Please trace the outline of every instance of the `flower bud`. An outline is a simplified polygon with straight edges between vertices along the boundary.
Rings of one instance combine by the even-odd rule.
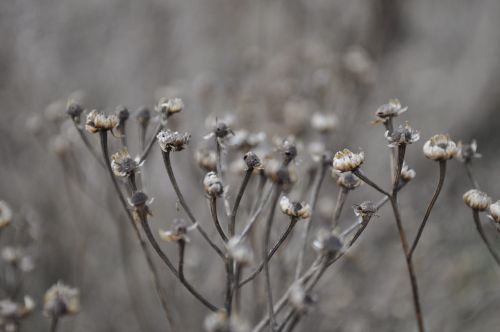
[[[223,185],[220,179],[215,172],[208,172],[205,176],[204,180],[203,181],[204,189],[207,194],[212,197],[220,197],[223,193],[224,190]]]
[[[500,224],[500,200],[494,203],[489,206],[489,212],[488,217],[495,222],[495,223]]]
[[[67,315],[73,315],[79,312],[80,309],[79,292],[77,289],[69,287],[59,282],[53,286],[45,293],[44,300],[44,312],[46,316],[51,317],[59,317]]]
[[[124,147],[116,153],[111,156],[112,161],[111,162],[111,166],[114,174],[119,177],[123,177],[128,176],[135,171],[139,167],[136,161],[130,157],[127,147]]]
[[[243,159],[249,169],[259,168],[263,166],[262,165],[260,159],[255,153],[250,151],[251,152],[247,152],[244,156]]]

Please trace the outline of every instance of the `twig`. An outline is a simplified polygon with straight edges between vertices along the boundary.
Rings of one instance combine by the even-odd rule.
[[[154,132],[147,145],[145,149],[140,156],[138,163],[139,164],[141,164],[147,157],[152,149],[152,147],[154,144],[156,140],[156,138],[159,132],[163,129],[163,125],[160,123],[159,123]]]
[[[349,191],[347,188],[341,187],[339,190],[336,205],[333,216],[332,227],[332,228],[336,228],[338,224],[338,221],[340,217],[342,210],[347,198]]]
[[[214,196],[209,198],[209,204],[212,217],[215,226],[221,238],[224,242],[228,242],[228,239],[223,230],[220,224],[217,213],[217,206],[216,197]]]
[[[366,177],[363,172],[359,169],[357,169],[352,172],[359,178],[367,184],[372,187],[376,190],[383,194],[387,196],[391,196],[391,194],[390,194],[379,186]]]
[[[79,124],[77,124],[73,119],[73,123],[79,134],[79,135],[88,151],[89,151],[97,162],[103,167],[105,167],[105,165],[102,160],[98,155],[94,148],[93,147],[88,140]]]
[[[50,331],[52,332],[56,332],[57,330],[59,320],[59,316],[57,315],[52,315],[51,323],[50,327]]]
[[[470,181],[474,188],[479,190],[480,189],[479,185],[477,181],[474,177],[472,171],[471,165],[470,162],[464,162],[464,164],[466,171],[468,177]]]
[[[429,204],[423,219],[419,227],[418,232],[414,240],[409,253],[410,258],[412,257],[415,250],[418,244],[420,238],[423,232],[423,230],[430,215],[432,209],[442,189],[446,174],[446,160],[442,160],[444,161],[439,161],[439,178],[437,187]]]
[[[479,212],[477,209],[473,209],[473,218],[476,225],[477,230],[480,236],[490,252],[497,264],[498,265],[500,266],[500,258],[493,248],[485,233],[480,220]]]
[[[269,200],[271,196],[273,190],[275,186],[273,184],[268,190],[266,194],[260,196],[261,198],[256,210],[243,230],[240,236],[242,239],[245,238],[248,233],[251,229],[254,224],[262,211],[265,205]]]
[[[178,242],[178,254],[179,252],[178,268],[179,278],[182,280],[184,280],[184,257],[186,241],[184,239],[180,239]]]
[[[248,184],[254,169],[253,167],[249,167],[246,171],[236,198],[230,217],[230,221],[228,230],[230,236],[234,236],[235,232],[236,215],[242,198],[246,188]]]

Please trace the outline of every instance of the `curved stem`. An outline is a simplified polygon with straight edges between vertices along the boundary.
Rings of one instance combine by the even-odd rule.
[[[487,247],[487,248],[493,257],[497,264],[498,265],[500,266],[500,258],[493,248],[487,237],[481,224],[480,218],[478,210],[473,210],[473,218],[476,225],[477,230],[480,236]]]
[[[83,142],[85,146],[98,163],[103,167],[105,167],[104,163],[103,162],[96,152],[93,147],[90,143],[85,135],[85,134],[80,126],[73,120],[73,123],[79,134],[79,135]]]
[[[342,210],[349,192],[349,190],[343,187],[340,187],[338,195],[336,205],[333,216],[332,227],[332,228],[336,228],[338,224],[338,221],[340,217]]]
[[[470,162],[465,162],[464,164],[466,171],[468,177],[470,181],[474,188],[475,189],[480,189],[479,185],[477,181],[474,177],[472,172],[472,168],[471,167]]]
[[[442,161],[439,161],[439,173],[440,171],[439,177],[438,184],[435,191],[433,196],[427,208],[426,212],[422,221],[419,227],[418,232],[414,240],[409,253],[410,258],[412,257],[415,250],[418,244],[420,238],[423,232],[423,230],[430,215],[432,209],[442,189],[446,174],[446,160]]]
[[[383,194],[387,196],[391,196],[389,193],[376,184],[365,176],[363,172],[358,168],[358,169],[352,171],[355,175],[367,184],[372,187],[376,190]]]
[[[246,188],[248,184],[254,169],[253,167],[249,167],[246,171],[235,201],[230,217],[230,221],[228,231],[229,229],[229,235],[234,237],[235,231],[236,216],[242,198]]]
[[[215,197],[210,197],[209,200],[210,209],[213,221],[218,233],[224,242],[228,242],[228,239],[223,230],[221,226],[218,218],[217,211],[216,197],[214,196]]]
[[[179,200],[179,202],[185,211],[188,216],[190,220],[193,224],[197,224],[197,221],[186,202],[180,190],[175,177],[171,164],[170,156],[170,152],[166,152],[162,151],[162,154],[166,170],[173,188]],[[220,257],[225,260],[225,256],[221,249],[216,245],[213,242],[208,236],[199,223],[197,229],[202,236]]]
[[[51,320],[50,331],[51,332],[56,332],[57,330],[59,319],[60,318],[56,315],[53,315]]]
[[[265,205],[269,200],[271,196],[273,190],[275,186],[273,184],[268,190],[266,194],[260,196],[261,198],[259,203],[254,214],[252,216],[250,220],[245,227],[242,232],[240,236],[242,239],[246,237],[262,211]]]
[[[269,213],[266,225],[264,240],[264,248],[263,252],[264,260],[264,267],[266,286],[266,292],[268,303],[268,311],[270,319],[271,325],[271,331],[274,331],[276,324],[275,320],[274,311],[272,292],[269,267],[268,250],[270,240],[271,230],[274,218],[275,210],[282,190],[278,187],[276,187],[273,195],[271,209]]]
[[[143,229],[150,243],[158,255],[175,277],[179,279],[183,286],[197,299],[205,306],[210,310],[215,312],[219,309],[216,306],[212,304],[196,291],[191,284],[187,282],[184,278],[180,278],[179,274],[172,263],[167,256],[160,247],[153,235],[150,228],[144,213],[139,213]]]
[[[406,149],[406,145],[405,144],[402,144],[398,145],[397,155],[397,159],[395,163],[395,170],[393,183],[392,192],[393,195],[396,195],[398,186],[399,186],[401,176],[402,166],[403,166]]]
[[[178,271],[180,280],[184,280],[184,259],[185,247],[186,243],[184,239],[180,239],[178,242],[178,251],[179,255],[178,266]]]
[[[147,157],[152,149],[152,147],[156,141],[156,138],[159,132],[163,129],[163,126],[160,122],[157,127],[143,152],[140,156],[138,164],[141,164]]]
[[[278,241],[273,247],[269,253],[267,259],[270,260],[284,242],[291,232],[295,226],[297,222],[297,218],[291,218],[290,222],[287,228]],[[252,280],[262,271],[264,266],[264,262],[262,261],[256,269],[254,270],[245,278],[239,283],[239,287],[241,287],[246,284]]]

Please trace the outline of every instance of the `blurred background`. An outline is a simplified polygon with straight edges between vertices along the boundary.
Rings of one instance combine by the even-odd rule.
[[[321,138],[329,149],[349,148],[366,152],[365,172],[378,182],[388,187],[389,165],[383,126],[370,125],[377,107],[396,96],[410,110],[396,120],[406,121],[421,132],[422,139],[408,148],[407,161],[417,171],[417,177],[400,196],[406,230],[412,239],[438,180],[438,165],[422,156],[422,145],[432,134],[449,133],[453,139],[468,142],[476,138],[482,158],[472,164],[480,185],[495,201],[499,199],[500,93],[500,2],[493,0],[464,1],[314,0],[151,0],[137,1],[115,0],[21,0],[0,2],[0,200],[7,201],[15,213],[12,227],[1,234],[0,246],[21,246],[33,259],[34,268],[23,275],[22,293],[34,297],[38,309],[21,325],[24,331],[45,330],[46,321],[41,312],[43,292],[58,280],[80,289],[83,308],[78,316],[62,320],[61,331],[164,331],[166,325],[142,255],[133,241],[126,266],[121,258],[114,220],[123,220],[123,228],[129,228],[105,173],[91,157],[63,113],[68,99],[80,100],[83,106],[113,112],[117,105],[124,105],[131,111],[129,149],[132,155],[140,153],[134,111],[143,105],[152,109],[160,96],[183,98],[186,108],[169,126],[192,133],[192,143],[186,151],[174,155],[174,164],[182,187],[199,217],[209,214],[200,184],[204,174],[192,158],[197,148],[208,144],[201,138],[208,133],[206,117],[233,115],[232,128],[266,133],[269,140],[294,135],[301,144],[295,168],[303,175],[312,164],[307,144]],[[500,323],[500,271],[479,239],[469,209],[462,203],[462,194],[471,187],[462,164],[450,161],[448,178],[414,258],[428,331],[495,331]],[[318,305],[301,323],[297,330],[332,331],[416,331],[407,272],[392,215],[387,207],[381,210],[356,246],[325,275],[317,287]],[[167,228],[175,217],[184,215],[176,209],[176,199],[163,168],[157,145],[144,167],[143,181],[149,195],[154,197],[152,229]],[[187,254],[188,275],[210,297],[219,300],[223,269],[204,253],[197,236]],[[159,264],[177,321],[183,331],[201,331],[206,310],[196,303]],[[310,118],[314,112],[333,113],[340,121],[335,133],[321,137],[310,128]],[[380,195],[365,185],[350,196],[340,224],[345,228],[354,217],[350,206],[366,199],[378,201]],[[335,180],[328,175],[320,195],[318,219],[328,214],[336,199]],[[253,327],[264,312],[249,302],[244,319]],[[496,249],[500,251],[499,235],[483,214],[485,227]],[[130,297],[123,273],[133,275],[135,293]],[[278,260],[285,270],[294,257],[285,253]],[[234,175],[230,188],[238,187],[239,177]],[[67,138],[61,150],[56,138]],[[112,152],[117,151],[117,139],[112,139]],[[88,136],[98,149],[98,137]],[[8,263],[2,262],[2,270],[7,276]],[[164,247],[175,256],[175,247]],[[253,301],[249,290],[246,301]]]

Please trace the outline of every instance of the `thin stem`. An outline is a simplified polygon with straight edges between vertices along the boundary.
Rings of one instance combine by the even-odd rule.
[[[290,222],[287,228],[278,241],[273,247],[269,253],[267,259],[270,261],[273,256],[285,241],[291,232],[294,228],[297,222],[297,218],[291,218]],[[239,283],[239,287],[241,287],[249,282],[255,278],[263,269],[264,265],[264,261],[262,261],[257,268],[250,273],[246,278]]]
[[[419,297],[418,285],[414,269],[413,263],[409,254],[409,248],[405,232],[403,228],[400,214],[398,206],[396,197],[392,196],[390,199],[391,204],[395,218],[397,227],[401,242],[409,275],[410,279],[415,313],[416,318],[419,331],[424,332],[425,330]]]
[[[248,233],[251,229],[254,224],[262,211],[265,205],[269,200],[271,196],[272,192],[274,188],[273,184],[268,190],[266,194],[260,196],[261,198],[255,212],[243,230],[240,236],[242,239],[245,238]]]
[[[186,241],[183,239],[182,239],[178,241],[178,251],[179,255],[178,266],[178,271],[180,280],[184,280],[184,257]]]
[[[170,260],[160,247],[153,235],[149,226],[145,213],[139,213],[141,224],[144,231],[151,245],[157,253],[158,255],[174,276],[179,279],[182,284],[196,299],[210,310],[214,312],[218,310],[218,308],[207,300],[194,289],[192,285],[183,278],[181,278],[178,272]]]
[[[51,320],[50,331],[52,332],[56,332],[57,330],[59,320],[59,316],[57,315],[53,315]]]
[[[342,210],[347,198],[349,191],[347,188],[341,187],[339,190],[336,205],[333,216],[332,227],[332,228],[336,228],[338,224],[338,221],[340,217]]]
[[[430,215],[432,209],[442,189],[446,174],[446,160],[442,160],[444,161],[439,161],[439,178],[437,187],[429,204],[423,219],[419,227],[418,232],[414,240],[409,253],[410,258],[412,257],[415,250],[418,244],[420,238],[423,232],[423,230]]]
[[[470,162],[464,162],[464,164],[466,171],[468,177],[470,181],[474,188],[479,190],[480,189],[479,185],[477,181],[474,177],[472,171],[471,165]]]
[[[301,239],[301,250],[298,257],[297,266],[295,276],[295,280],[299,277],[302,271],[304,260],[305,255],[307,248],[307,240],[309,236],[313,219],[314,213],[312,213],[309,221],[306,226],[306,229]],[[317,176],[314,186],[312,189],[312,195],[310,205],[311,203],[311,211],[315,211],[318,196],[326,173],[327,167],[325,163],[321,162],[320,169]]]
[[[235,265],[234,280],[232,292],[234,293],[234,311],[236,315],[239,315],[240,311],[241,303],[241,293],[240,288],[239,286],[243,268],[244,267],[240,264],[236,263]]]
[[[248,184],[254,169],[253,167],[249,167],[246,171],[243,180],[241,184],[230,216],[230,221],[228,231],[229,229],[229,235],[234,237],[235,231],[236,216],[242,198],[246,188]]]
[[[370,186],[374,188],[374,189],[387,196],[391,196],[389,193],[376,184],[365,176],[363,172],[358,168],[359,169],[353,170],[353,172],[354,174],[363,181]]]
[[[197,224],[197,221],[186,202],[180,190],[175,177],[172,167],[170,157],[170,152],[166,152],[162,151],[162,154],[166,170],[173,188],[177,195],[179,202],[185,211],[188,216],[190,220],[193,224]],[[203,229],[199,223],[197,229],[202,236],[220,257],[225,260],[225,256],[221,249],[216,245],[213,242]]]
[[[480,218],[478,210],[474,209],[473,212],[473,218],[476,225],[477,230],[480,236],[490,252],[497,264],[498,265],[500,266],[500,258],[496,252],[494,251],[493,247],[487,237],[481,224]]]
[[[218,233],[224,242],[228,242],[228,239],[223,230],[221,226],[218,218],[217,209],[216,197],[214,196],[209,198],[209,201],[210,209],[213,221]]]
[[[147,157],[152,149],[152,147],[156,141],[158,133],[163,129],[163,125],[160,123],[159,123],[142,154],[140,156],[138,164],[141,164]]]
[[[104,163],[103,162],[91,144],[85,135],[82,128],[73,120],[73,123],[79,134],[85,146],[92,155],[97,162],[103,167],[105,167]]]
[[[107,131],[99,131],[102,154],[105,161],[105,165],[112,180],[113,185],[118,195],[121,204],[127,215],[129,221],[132,226],[147,262],[148,267],[153,276],[156,291],[161,303],[170,326],[173,329],[174,324],[167,303],[163,297],[163,294],[157,271],[151,256],[148,250],[145,242],[128,207],[124,196],[113,173],[110,162],[107,140]]]
[[[392,190],[392,194],[395,195],[397,194],[397,188],[398,188],[401,176],[402,166],[403,166],[406,149],[406,145],[404,144],[400,144],[399,146],[398,144],[397,159],[395,165],[395,171],[393,185]]]
[[[268,303],[268,313],[270,318],[271,324],[271,331],[274,331],[276,324],[274,313],[272,290],[270,278],[269,263],[268,254],[271,231],[271,228],[273,223],[275,211],[279,198],[281,194],[281,189],[276,186],[272,200],[271,210],[270,210],[266,224],[263,255],[264,257],[264,267],[266,286],[266,292]]]

